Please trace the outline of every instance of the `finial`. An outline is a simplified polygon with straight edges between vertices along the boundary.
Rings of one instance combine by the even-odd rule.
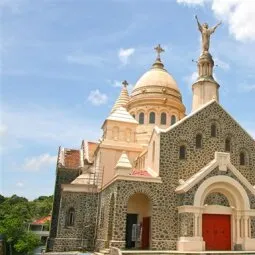
[[[128,83],[125,79],[122,83],[125,88],[128,86]]]
[[[162,45],[158,44],[157,47],[154,48],[157,53],[157,59],[161,60],[160,59],[160,54],[165,51],[161,46]]]

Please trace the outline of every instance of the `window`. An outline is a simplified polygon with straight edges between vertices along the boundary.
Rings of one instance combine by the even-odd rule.
[[[149,124],[154,124],[155,122],[155,112],[150,112],[149,119]]]
[[[216,137],[217,135],[217,129],[216,124],[212,124],[211,127],[211,137]]]
[[[144,124],[144,114],[142,111],[139,115],[139,124]]]
[[[112,137],[114,140],[118,140],[119,138],[119,128],[115,126],[114,128],[113,126],[112,133]]]
[[[227,138],[225,141],[225,150],[226,152],[230,152],[231,148],[231,142],[230,138]]]
[[[240,165],[245,165],[245,154],[246,153],[242,152],[240,154]]]
[[[171,125],[172,125],[176,123],[176,117],[177,116],[173,115],[171,117]]]
[[[179,155],[179,159],[185,159],[186,157],[186,147],[187,146],[184,145],[180,146]]]
[[[161,114],[161,123],[160,121],[161,125],[166,125],[167,122],[166,117],[166,113],[164,112],[162,113]]]
[[[67,215],[67,223],[66,221],[67,226],[73,226],[74,224],[74,220],[75,212],[74,208],[70,208]]]
[[[202,135],[201,134],[197,134],[196,137],[196,147],[197,149],[202,148]]]

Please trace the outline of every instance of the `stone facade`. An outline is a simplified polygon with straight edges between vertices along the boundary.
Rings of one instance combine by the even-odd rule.
[[[58,225],[59,212],[60,208],[61,194],[61,185],[65,183],[69,183],[73,181],[80,173],[80,169],[67,169],[57,168],[56,174],[56,178],[54,196],[53,206],[51,224],[49,237],[47,241],[47,247],[48,251],[54,250],[53,249],[54,243],[54,239],[55,239],[57,235]]]
[[[159,174],[162,183],[153,182],[153,177],[150,181],[140,180],[116,180],[106,187],[99,193],[77,192],[62,191],[61,198],[58,203],[54,202],[55,210],[59,208],[58,220],[53,222],[52,228],[55,235],[53,246],[53,251],[76,250],[85,245],[89,249],[99,249],[111,247],[125,248],[126,228],[126,219],[128,211],[128,204],[131,197],[136,194],[144,194],[148,199],[150,206],[150,249],[167,250],[175,250],[180,237],[191,238],[195,235],[196,222],[195,214],[188,212],[178,213],[178,207],[183,206],[193,206],[195,193],[203,182],[214,176],[227,176],[241,184],[249,199],[250,209],[255,209],[255,195],[230,171],[220,171],[218,167],[213,170],[186,193],[178,194],[175,191],[180,181],[184,182],[214,159],[215,151],[224,152],[226,137],[231,139],[230,161],[251,184],[255,185],[255,145],[253,140],[216,102],[212,102],[203,109],[165,132],[160,132],[160,141]],[[219,192],[213,192],[205,198],[204,204],[211,205],[219,205],[229,208],[231,205],[226,196]],[[66,217],[69,207],[75,208],[75,224],[71,227],[66,227]],[[71,174],[64,172],[56,183],[70,182],[76,176],[78,172],[70,172]],[[250,238],[255,238],[255,217],[249,217]],[[186,159],[179,159],[179,149],[181,145],[186,145]],[[198,133],[202,135],[202,148],[196,149],[195,137]],[[239,156],[241,151],[246,151],[246,165],[240,165]],[[211,137],[211,124],[217,125],[217,137]],[[243,245],[237,243],[238,247]]]

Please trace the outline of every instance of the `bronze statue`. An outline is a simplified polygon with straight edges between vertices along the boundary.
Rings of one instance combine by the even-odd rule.
[[[207,23],[205,23],[202,25],[200,24],[198,20],[197,15],[195,17],[197,21],[198,27],[201,33],[202,37],[202,53],[208,53],[209,51],[210,42],[210,38],[211,34],[215,32],[216,28],[220,25],[221,25],[222,22],[220,22],[215,26],[211,28],[209,28]]]

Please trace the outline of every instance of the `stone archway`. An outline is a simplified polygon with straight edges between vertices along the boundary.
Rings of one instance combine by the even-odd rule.
[[[215,249],[227,249],[225,250],[244,249],[249,248],[250,244],[249,237],[249,220],[248,213],[250,209],[250,204],[248,196],[244,188],[239,182],[228,176],[214,176],[216,177],[211,177],[206,180],[200,185],[195,194],[194,201],[194,206],[202,208],[200,211],[196,224],[197,230],[197,234],[202,237],[206,248],[210,250]],[[208,197],[212,196],[212,194],[217,194],[218,198],[222,200],[222,204],[208,204]],[[210,246],[206,232],[214,233],[214,246]],[[215,220],[214,229],[205,222],[211,221],[211,226]],[[220,233],[224,233],[225,236],[220,237]],[[218,237],[219,241],[215,241]],[[226,243],[229,242],[229,245]],[[226,248],[219,248],[224,247]]]
[[[127,203],[127,207],[126,228],[126,248],[137,248],[148,249],[150,246],[150,241],[151,233],[150,229],[151,211],[151,202],[147,195],[143,193],[134,193],[129,199]]]

